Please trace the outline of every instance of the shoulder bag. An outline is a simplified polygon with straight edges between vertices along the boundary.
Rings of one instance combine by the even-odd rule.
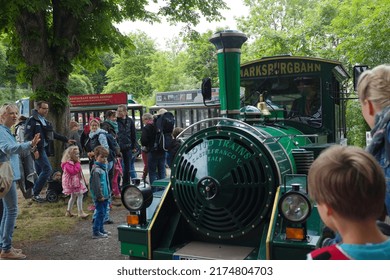
[[[2,198],[7,194],[10,189],[12,185],[14,175],[13,172],[10,162],[11,161],[6,161],[4,162],[0,162],[0,198]]]

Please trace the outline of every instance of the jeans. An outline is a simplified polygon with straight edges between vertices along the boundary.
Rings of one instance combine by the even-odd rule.
[[[107,222],[106,221],[110,220],[110,211],[111,199],[106,200],[107,202],[107,206],[104,212],[103,218],[103,222]],[[96,220],[97,216],[97,212],[96,207],[93,214],[93,220]]]
[[[107,200],[107,207],[104,213],[103,220],[103,222],[110,220],[110,212],[111,198]],[[112,161],[108,163],[108,166],[107,169],[109,173],[113,168],[113,166],[114,162]],[[96,219],[97,215],[97,212],[95,208],[93,215],[93,219]],[[112,191],[112,186],[110,186],[110,190]],[[110,183],[111,185],[111,181],[109,181]]]
[[[13,181],[12,185],[9,191],[2,200],[4,205],[3,214],[1,221],[0,228],[0,246],[2,250],[7,251],[11,249],[12,245],[12,238],[18,212],[18,206],[17,191],[15,181]]]
[[[39,158],[35,160],[35,164],[36,170],[39,175],[37,180],[35,182],[33,189],[33,194],[34,196],[38,196],[49,178],[51,174],[52,170],[52,168],[48,158],[45,150],[41,151],[39,151]]]
[[[151,185],[157,179],[164,179],[166,176],[165,161],[166,163],[165,153],[155,153],[152,152],[148,153],[148,163],[149,181]]]
[[[136,157],[134,156],[132,156],[130,163],[130,175],[131,179],[133,179],[137,178],[137,174],[135,168],[135,163]]]
[[[132,156],[132,153],[130,149],[126,150],[123,150],[121,151],[123,164],[122,163],[123,169],[123,174],[122,187],[129,184],[130,182],[130,172]]]
[[[95,206],[96,218],[95,216],[92,229],[93,231],[93,235],[98,235],[100,231],[102,234],[104,231],[104,217],[106,210],[108,206],[108,200],[103,200],[105,201],[96,201],[94,202]]]

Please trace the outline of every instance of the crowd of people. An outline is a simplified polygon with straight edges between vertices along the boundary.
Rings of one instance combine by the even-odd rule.
[[[69,133],[67,137],[60,134],[55,131],[51,122],[46,119],[49,109],[49,102],[37,101],[30,118],[18,115],[18,107],[14,104],[4,104],[0,110],[0,131],[6,136],[0,138],[0,163],[9,161],[14,171],[10,191],[1,199],[0,254],[0,259],[22,259],[26,258],[21,249],[12,248],[12,237],[18,210],[18,204],[16,186],[17,182],[25,198],[31,198],[33,202],[42,203],[47,201],[42,192],[46,185],[48,190],[53,190],[68,198],[65,216],[70,217],[77,216],[85,220],[89,215],[83,210],[83,199],[90,190],[93,204],[90,210],[94,210],[92,220],[92,239],[107,238],[111,233],[104,230],[103,225],[113,223],[110,217],[110,212],[112,200],[120,200],[122,187],[132,182],[138,176],[135,167],[135,159],[141,151],[136,138],[136,133],[134,120],[128,116],[126,105],[119,105],[117,110],[106,111],[104,120],[92,117],[80,135],[79,131],[80,127],[79,123],[73,120],[69,124]],[[49,157],[54,155],[54,139],[64,142],[64,149],[59,170],[53,170]],[[153,169],[157,168],[153,158],[146,162],[146,156],[144,161],[145,167],[142,179],[151,182],[153,181]],[[80,157],[83,152],[87,153],[89,159],[90,181],[86,182],[82,169]],[[149,125],[153,127],[153,120],[159,116],[146,113],[142,120],[150,116]],[[77,215],[72,211],[75,203],[77,207]],[[155,141],[156,135],[152,132],[149,136]],[[142,130],[143,138],[146,130]],[[167,165],[163,164],[164,172]],[[164,154],[164,159],[169,157]]]
[[[42,190],[54,173],[48,157],[54,155],[53,140],[59,140],[67,144],[61,162],[61,172],[56,171],[57,183],[61,180],[62,193],[70,197],[64,214],[68,217],[76,216],[72,212],[75,201],[77,206],[77,217],[84,218],[90,216],[83,211],[83,197],[88,191],[88,184],[85,180],[80,163],[80,152],[86,151],[89,159],[90,175],[89,189],[94,205],[92,232],[92,239],[106,238],[111,234],[104,229],[104,224],[113,222],[110,218],[110,205],[113,199],[120,199],[120,188],[128,184],[137,177],[134,165],[135,158],[140,151],[144,164],[142,178],[152,184],[154,180],[165,178],[167,166],[171,166],[176,152],[181,144],[177,137],[183,130],[178,127],[169,132],[169,137],[158,135],[157,120],[165,114],[167,110],[161,109],[155,116],[147,113],[142,116],[143,127],[140,142],[142,148],[138,150],[134,120],[127,115],[126,105],[119,105],[117,110],[108,111],[103,121],[98,118],[92,118],[79,137],[79,123],[71,121],[69,138],[56,133],[50,121],[46,119],[50,104],[45,101],[38,101],[30,119],[18,117],[18,107],[14,104],[4,104],[0,109],[0,163],[10,163],[13,171],[12,185],[9,190],[0,200],[2,213],[0,228],[0,259],[22,259],[26,258],[22,250],[12,247],[12,238],[18,212],[18,200],[16,185],[17,180],[26,198],[30,190],[33,202],[41,203],[46,200],[41,195]],[[308,255],[308,259],[390,259],[390,239],[382,233],[377,221],[385,215],[390,216],[390,65],[382,65],[364,72],[360,77],[358,83],[358,93],[363,116],[371,129],[372,141],[366,150],[355,147],[334,146],[325,150],[314,162],[309,171],[308,177],[310,197],[317,203],[320,216],[323,221],[339,237],[334,244],[314,251]],[[163,136],[163,149],[155,140]]]

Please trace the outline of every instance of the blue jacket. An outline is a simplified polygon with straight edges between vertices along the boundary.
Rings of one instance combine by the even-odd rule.
[[[90,185],[91,194],[94,201],[104,198],[106,200],[110,198],[111,194],[111,189],[109,183],[107,169],[107,165],[95,161],[95,162],[91,170]]]
[[[15,138],[12,134],[9,128],[3,125],[0,125],[0,162],[4,162],[10,160],[11,166],[13,170],[14,176],[14,181],[19,180],[21,176],[19,164],[19,154],[23,151],[31,149],[31,141],[23,143],[18,143]]]

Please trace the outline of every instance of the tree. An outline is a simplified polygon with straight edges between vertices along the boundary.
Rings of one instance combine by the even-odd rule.
[[[35,93],[34,99],[48,99],[56,110],[62,111],[67,102],[67,94],[66,85],[72,69],[72,62],[76,60],[84,61],[95,57],[98,53],[112,49],[117,52],[130,42],[112,24],[127,19],[131,20],[158,21],[160,16],[165,17],[172,23],[182,21],[192,24],[198,23],[201,13],[209,20],[217,19],[220,15],[217,9],[226,7],[222,0],[201,1],[195,0],[178,0],[164,2],[155,14],[146,10],[147,1],[105,0],[55,0],[49,1],[33,0],[29,1],[17,0],[13,1],[1,0],[2,13],[0,15],[0,31],[5,32],[10,35],[12,42],[13,57],[18,64],[26,79],[30,83]]]
[[[170,45],[170,49],[166,51],[156,53],[153,57],[150,65],[152,72],[148,80],[151,84],[155,92],[176,91],[180,90],[193,89],[198,87],[197,85],[199,81],[193,76],[188,73],[186,66],[190,58],[187,52],[186,52],[181,45],[179,50],[176,46],[178,46],[174,41]]]
[[[78,74],[71,74],[67,85],[67,89],[69,93],[73,95],[90,94],[94,93],[93,87],[91,82],[87,76]]]
[[[345,59],[350,65],[359,64],[367,64],[372,68],[377,65],[390,62],[390,54],[389,50],[390,42],[390,20],[388,16],[390,12],[389,0],[362,1],[364,0],[350,0],[348,1],[340,1],[338,8],[338,13],[332,22],[332,28],[335,35],[340,38],[340,42],[337,48],[339,55],[345,57]]]
[[[188,47],[187,51],[189,58],[186,64],[186,70],[189,75],[195,77],[200,84],[203,78],[208,77],[212,79],[214,87],[218,87],[218,75],[217,58],[215,48],[209,41],[209,40],[215,32],[210,30],[202,34],[197,37],[187,40]]]
[[[113,61],[113,66],[108,70],[106,75],[107,79],[107,84],[102,91],[108,93],[113,92],[118,92],[125,91],[131,93],[136,100],[140,100],[144,96],[149,96],[153,90],[146,78],[151,74],[150,64],[152,60],[151,58],[156,51],[155,43],[146,33],[142,32],[134,33],[129,35],[134,44],[134,48],[126,48],[122,50],[121,54],[116,57]]]
[[[7,40],[6,36],[0,36],[0,104],[7,102],[14,102],[19,99],[30,95],[31,91],[26,84],[18,85],[16,74],[17,72],[15,66],[11,65],[8,58],[7,51]]]
[[[238,28],[250,37],[253,43],[244,45],[243,50],[243,61],[254,60],[260,56],[267,56],[281,54],[289,54],[300,55],[304,54],[309,55],[311,43],[309,42],[311,37],[306,35],[305,24],[305,20],[309,17],[313,16],[313,9],[320,0],[244,0],[245,4],[250,7],[250,13],[247,17],[238,19]]]
[[[72,63],[78,61],[88,62],[92,67],[96,57],[99,53],[113,50],[118,53],[125,46],[131,44],[119,31],[113,24],[126,20],[158,21],[160,17],[165,17],[171,22],[187,22],[191,24],[198,24],[201,13],[208,20],[214,20],[221,16],[218,9],[227,7],[222,0],[173,0],[165,1],[161,4],[156,12],[151,12],[146,9],[147,1],[143,0],[53,0],[49,1],[35,0],[13,0],[0,0],[0,33],[6,33],[10,36],[13,62],[17,65],[25,80],[30,83],[34,93],[33,99],[37,100],[42,99],[48,100],[53,109],[50,114],[54,120],[55,127],[61,131],[65,130],[66,118],[64,122],[62,114],[66,108],[68,92],[66,87],[70,74],[73,70]]]

